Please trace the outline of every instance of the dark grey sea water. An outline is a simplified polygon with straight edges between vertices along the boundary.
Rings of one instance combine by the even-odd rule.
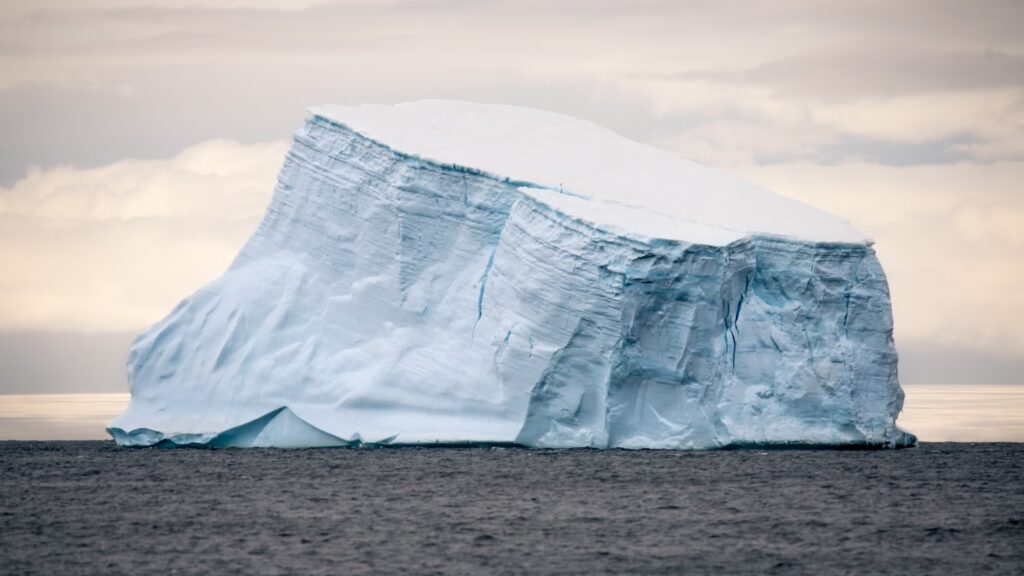
[[[1024,444],[929,444],[901,451],[728,451],[695,453],[652,451],[534,451],[512,448],[419,448],[300,450],[121,449],[108,442],[0,442],[0,574],[165,574],[554,573],[963,574],[1024,572]]]

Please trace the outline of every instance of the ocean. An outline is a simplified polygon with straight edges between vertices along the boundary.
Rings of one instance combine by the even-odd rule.
[[[279,450],[118,448],[110,442],[0,442],[0,573],[7,574],[595,574],[721,573],[730,574],[1022,574],[1024,564],[1024,443],[927,443],[902,451],[752,450],[698,452],[657,451],[535,450],[512,448],[410,448]]]
[[[0,439],[43,439],[0,442],[0,574],[197,574],[233,572],[252,574],[470,574],[715,573],[732,574],[967,573],[1024,574],[1024,400],[1024,386],[907,386],[907,402],[899,424],[922,439],[920,447],[896,451],[806,450],[746,450],[705,452],[557,450],[505,448],[386,448],[290,450],[129,449],[104,441],[59,441],[104,438],[104,426],[127,404],[128,394],[0,396]]]

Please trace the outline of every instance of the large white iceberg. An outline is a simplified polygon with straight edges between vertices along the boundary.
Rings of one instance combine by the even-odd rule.
[[[132,396],[130,407],[108,429],[122,445],[182,444],[301,447],[357,444],[512,443],[535,447],[706,448],[768,444],[899,446],[915,441],[894,424],[902,405],[887,281],[867,238],[834,216],[571,117],[526,108],[447,101],[425,101],[393,106],[315,107],[293,141],[264,220],[224,275],[189,298],[134,341],[128,362]]]

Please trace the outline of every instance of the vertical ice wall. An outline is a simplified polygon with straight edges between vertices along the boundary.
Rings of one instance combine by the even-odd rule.
[[[188,443],[249,446],[341,445],[351,443],[516,442],[530,446],[704,448],[756,443],[897,445],[913,441],[894,426],[901,406],[889,299],[884,275],[868,243],[817,242],[710,227],[688,242],[684,234],[648,235],[605,222],[610,212],[634,210],[563,191],[545,183],[500,176],[410,156],[325,117],[313,115],[297,135],[264,220],[225,275],[189,298],[134,343],[129,361],[133,403],[109,428],[121,444]]]

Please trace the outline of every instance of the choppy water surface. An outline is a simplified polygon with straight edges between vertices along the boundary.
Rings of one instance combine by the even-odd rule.
[[[1024,563],[1024,444],[927,444],[902,451],[533,451],[513,448],[276,450],[122,449],[109,442],[0,442],[0,574],[102,573],[109,574],[164,573],[467,573],[776,573],[785,574],[914,573],[1022,573]]]

